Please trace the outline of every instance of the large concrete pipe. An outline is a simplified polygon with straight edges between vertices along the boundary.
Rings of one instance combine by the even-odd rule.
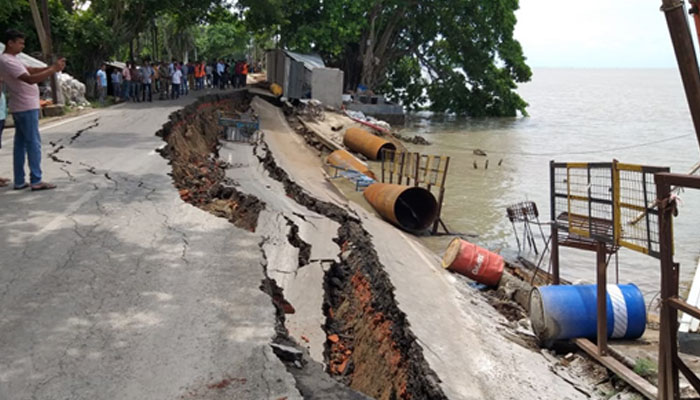
[[[330,154],[326,159],[327,163],[334,166],[345,169],[357,171],[376,180],[376,177],[366,164],[362,162],[347,151],[340,149],[342,150],[337,150]]]
[[[424,188],[394,184],[374,183],[365,189],[364,196],[380,215],[402,228],[408,231],[421,231],[426,229],[432,225],[437,217],[437,201],[430,191]]]
[[[351,127],[346,130],[343,141],[344,145],[350,149],[364,155],[372,160],[377,160],[381,158],[383,149],[392,150],[396,150],[396,146],[392,143],[373,134],[361,128]]]

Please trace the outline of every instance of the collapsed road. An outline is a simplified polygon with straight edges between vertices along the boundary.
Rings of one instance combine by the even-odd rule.
[[[150,108],[129,104],[98,111],[99,125],[91,115],[42,131],[45,140],[60,145],[60,162],[43,161],[49,177],[60,185],[56,191],[38,194],[3,191],[0,287],[0,398],[141,398],[156,399],[365,398],[439,398],[462,399],[507,398],[575,399],[586,397],[551,371],[547,359],[507,338],[514,328],[475,291],[457,286],[457,280],[439,266],[440,260],[413,239],[345,198],[327,182],[318,157],[287,124],[280,110],[264,100],[239,93],[205,96],[193,104],[181,102],[158,103]],[[260,117],[264,138],[256,145],[218,142],[217,110],[244,110],[251,105]],[[1,165],[10,165],[9,155],[0,153]]]

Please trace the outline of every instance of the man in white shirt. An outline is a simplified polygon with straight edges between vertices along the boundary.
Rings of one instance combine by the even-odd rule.
[[[107,84],[106,65],[103,63],[96,73],[96,81],[100,105],[104,107],[104,102],[107,89]]]
[[[219,60],[219,61],[216,65],[216,79],[215,87],[217,82],[221,89],[224,89],[225,85],[224,79],[225,65],[223,61],[224,60]]]
[[[116,68],[112,71],[111,76],[111,80],[114,98],[121,98],[121,88],[122,76],[119,70],[119,69]]]
[[[171,99],[175,99],[179,98],[180,92],[180,87],[183,77],[182,71],[178,63],[176,61],[174,64],[174,71],[172,75],[172,90]]]
[[[142,95],[142,101],[145,102],[148,92],[148,101],[152,103],[152,83],[154,72],[153,68],[150,65],[148,61],[144,61],[144,63],[141,69],[142,77],[143,88]]]

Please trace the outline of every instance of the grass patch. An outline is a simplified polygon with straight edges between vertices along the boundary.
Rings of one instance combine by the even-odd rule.
[[[646,358],[641,358],[636,360],[633,370],[636,374],[646,378],[651,378],[657,375],[658,371],[657,368],[657,364],[653,360]]]

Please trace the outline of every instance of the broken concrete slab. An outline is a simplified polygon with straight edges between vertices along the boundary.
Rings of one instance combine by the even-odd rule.
[[[288,286],[285,292],[286,299],[299,310],[309,310],[288,315],[286,325],[292,337],[297,338],[300,345],[308,347],[311,357],[318,362],[324,362],[323,352],[326,339],[326,333],[322,328],[325,321],[325,317],[322,312],[323,306],[323,287],[325,271],[321,262],[313,262],[297,271],[293,281]]]
[[[228,178],[236,182],[240,191],[254,195],[267,203],[260,215],[256,233],[265,238],[263,249],[266,255],[268,276],[276,281],[283,290],[286,299],[294,308],[295,312],[286,316],[289,333],[300,345],[308,346],[312,359],[324,363],[323,350],[326,335],[322,328],[325,321],[322,308],[323,298],[323,262],[331,262],[336,259],[339,249],[332,239],[337,236],[338,223],[307,209],[288,197],[279,195],[285,191],[281,183],[271,178],[258,158],[259,154],[265,150],[238,143],[225,143],[220,150],[221,158],[228,161],[231,166],[226,172]],[[289,235],[292,228],[290,224],[297,228],[299,238],[311,247],[308,265],[299,263],[299,249],[290,244]]]

